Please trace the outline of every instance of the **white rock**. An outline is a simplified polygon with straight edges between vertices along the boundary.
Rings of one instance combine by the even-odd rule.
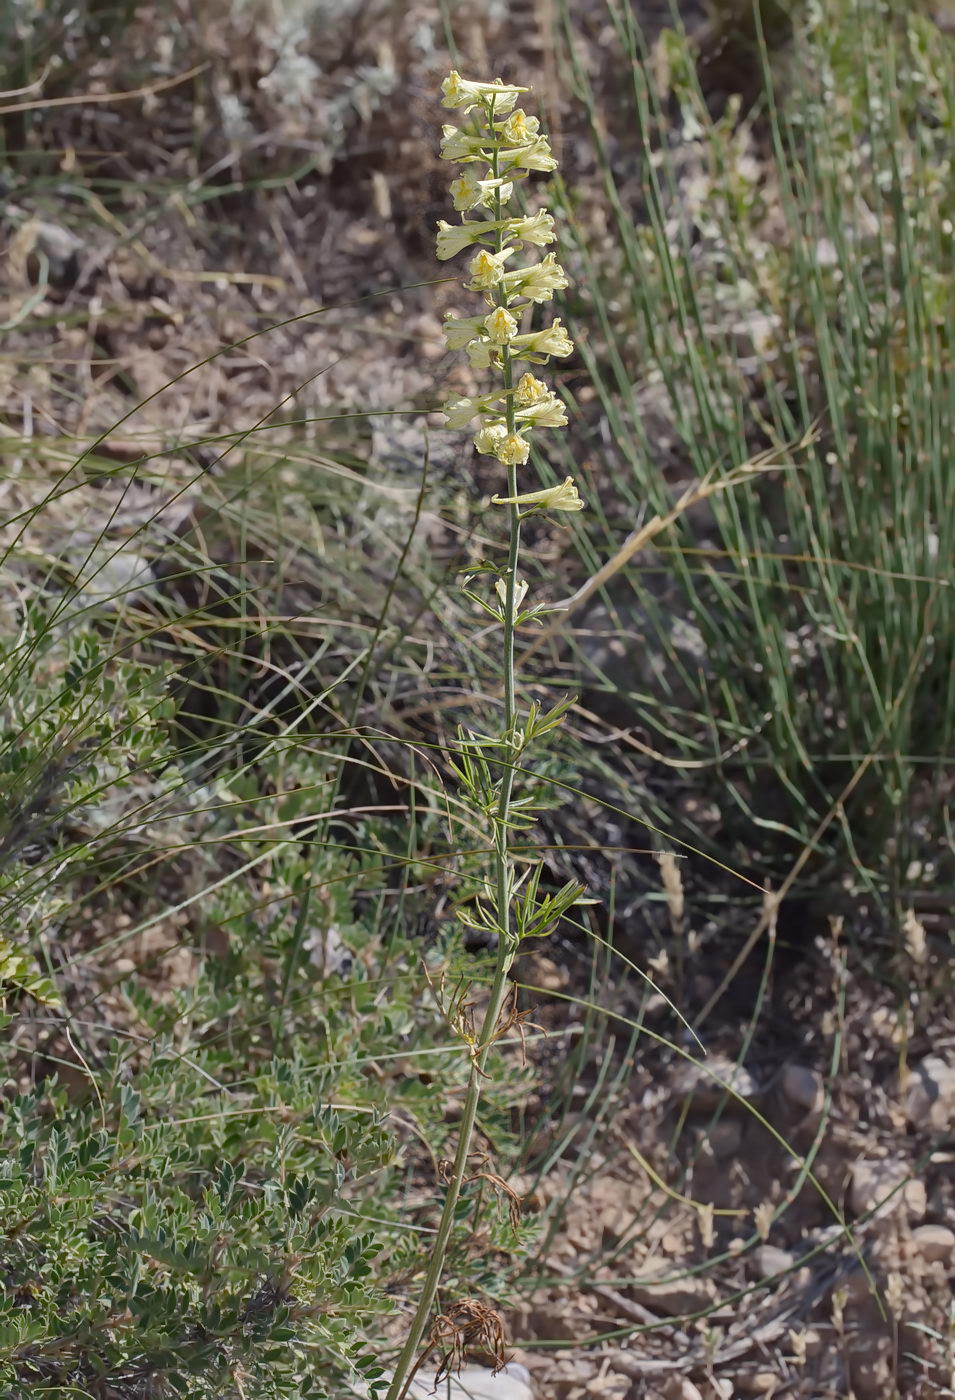
[[[794,1265],[795,1257],[792,1253],[784,1249],[768,1244],[762,1244],[755,1252],[755,1258],[756,1266],[762,1278],[766,1279],[790,1271]]]
[[[912,1233],[912,1244],[918,1254],[928,1262],[948,1262],[955,1251],[955,1232],[945,1226],[938,1224],[927,1224],[916,1227]]]
[[[703,1400],[702,1394],[698,1387],[687,1377],[680,1377],[676,1376],[669,1379],[662,1392],[666,1400]]]
[[[685,1064],[676,1078],[677,1092],[691,1096],[693,1110],[710,1111],[722,1103],[724,1112],[746,1111],[745,1101],[754,1097],[756,1093],[755,1081],[747,1069],[723,1055],[715,1054],[698,1063]]]
[[[899,1158],[869,1159],[861,1158],[851,1168],[849,1192],[849,1207],[857,1217],[874,1212],[877,1219],[903,1212],[913,1219],[919,1219],[924,1215],[927,1205],[926,1191],[922,1182],[911,1177],[908,1165]]]
[[[89,606],[103,605],[116,609],[121,609],[137,602],[149,594],[156,582],[151,560],[135,550],[108,541],[84,555],[80,571],[75,575],[75,582]]]
[[[779,1375],[776,1371],[766,1370],[739,1376],[737,1381],[741,1388],[745,1388],[749,1394],[764,1395],[774,1392],[779,1389],[780,1381]]]
[[[741,319],[731,325],[730,329],[735,338],[737,355],[745,359],[754,357],[765,358],[775,346],[778,339],[780,324],[779,317],[751,310]]]
[[[534,1400],[528,1370],[520,1364],[511,1362],[496,1374],[484,1367],[466,1366],[457,1374],[442,1380],[437,1387],[434,1373],[419,1372],[408,1393],[412,1400]]]
[[[674,1316],[696,1314],[713,1305],[717,1297],[716,1289],[711,1279],[697,1275],[679,1277],[680,1271],[678,1266],[661,1264],[649,1272],[646,1282],[631,1286],[629,1292],[634,1299],[656,1313]],[[660,1274],[660,1282],[652,1280],[655,1272]]]
[[[940,1056],[928,1056],[913,1068],[905,1092],[905,1112],[912,1126],[930,1127],[940,1130],[948,1130],[955,1121],[955,1064]]]

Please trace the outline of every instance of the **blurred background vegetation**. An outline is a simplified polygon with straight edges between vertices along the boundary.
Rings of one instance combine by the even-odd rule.
[[[532,468],[546,485],[573,471],[591,508],[567,525],[537,527],[525,565],[534,590],[567,606],[526,642],[526,699],[575,693],[569,728],[539,777],[552,802],[534,850],[554,884],[577,875],[597,902],[519,963],[523,1010],[489,1085],[444,1301],[477,1296],[503,1314],[544,1395],[691,1396],[663,1385],[691,1375],[715,1394],[952,1394],[948,1283],[844,1190],[861,1143],[875,1143],[927,1192],[922,1229],[944,1221],[951,1202],[929,1123],[899,1110],[899,1077],[951,1037],[953,626],[953,60],[946,13],[876,0],[668,6],[618,1],[175,0],[170,4],[0,0],[0,437],[3,573],[0,589],[0,984],[4,993],[0,1394],[115,1399],[374,1395],[416,1295],[468,1064],[445,1014],[448,986],[487,980],[487,950],[469,946],[455,915],[484,854],[456,799],[445,752],[459,722],[498,702],[495,645],[456,586],[468,566],[501,546],[486,504],[499,483],[436,411],[450,392],[476,387],[440,337],[440,316],[470,303],[433,254],[433,224],[450,206],[437,150],[439,81],[450,68],[529,84],[562,166],[541,199],[557,214],[571,287],[559,309],[580,349],[557,373],[573,426]],[[680,1016],[729,1064],[726,1091],[705,1095],[691,1075],[701,1051]],[[826,1327],[859,1259],[840,1345],[790,1340]],[[731,1301],[746,1294],[765,1356],[741,1346]],[[774,1096],[794,1067],[811,1077],[800,1117]],[[896,1277],[907,1295],[873,1315],[868,1287]],[[857,1248],[839,1232],[842,1209],[859,1220]],[[785,1260],[766,1272],[767,1224]]]

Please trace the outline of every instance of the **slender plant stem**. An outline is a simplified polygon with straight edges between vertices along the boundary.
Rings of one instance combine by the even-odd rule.
[[[508,977],[515,950],[510,924],[513,884],[509,842],[509,814],[515,774],[517,718],[515,643],[517,603],[517,577],[521,531],[519,506],[509,504],[509,538],[503,619],[504,724],[501,745],[501,777],[494,818],[494,878],[498,940],[496,962],[488,1000],[476,1046],[471,1051],[471,1066],[458,1135],[457,1147],[448,1182],[443,1208],[421,1294],[387,1394],[387,1400],[402,1400],[414,1374],[416,1357],[432,1310],[455,1221],[456,1209],[466,1172],[475,1122],[486,1075],[485,1068],[496,1035],[501,1013],[509,988]],[[506,425],[509,433],[515,433],[513,365],[506,345],[502,349]],[[517,467],[513,464],[507,466],[508,497],[518,495]],[[495,200],[495,219],[501,221],[501,201],[498,193]],[[498,154],[494,151],[493,176],[498,177]],[[503,245],[503,231],[497,229],[498,252]]]
[[[438,1288],[455,1219],[456,1208],[467,1169],[474,1126],[486,1075],[485,1069],[509,986],[508,977],[514,954],[510,923],[512,884],[508,834],[508,816],[514,777],[514,751],[510,742],[516,727],[516,682],[514,664],[514,624],[516,589],[516,566],[520,545],[519,507],[511,506],[509,561],[504,622],[506,758],[502,767],[501,784],[495,819],[495,886],[499,931],[495,971],[476,1049],[472,1053],[472,1062],[458,1134],[457,1148],[448,1182],[444,1204],[420,1298],[387,1394],[387,1400],[400,1400],[405,1392]],[[508,495],[516,495],[516,467],[509,467]],[[509,415],[514,413],[509,396]]]

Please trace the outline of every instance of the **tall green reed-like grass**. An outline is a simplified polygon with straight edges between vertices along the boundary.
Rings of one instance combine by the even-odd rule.
[[[605,237],[596,237],[571,189],[565,191],[568,258],[580,289],[567,305],[569,326],[597,321],[581,348],[611,445],[607,489],[601,493],[602,539],[586,541],[597,555],[611,556],[644,501],[662,509],[675,480],[708,478],[756,452],[814,438],[814,446],[751,491],[720,493],[702,523],[684,519],[673,547],[655,560],[637,559],[605,589],[604,602],[634,646],[662,659],[655,676],[638,667],[616,679],[642,736],[675,770],[702,776],[723,814],[716,830],[690,827],[689,837],[738,859],[757,846],[764,871],[779,872],[809,846],[811,879],[838,883],[851,868],[854,884],[883,900],[904,899],[946,859],[944,830],[955,710],[951,568],[955,485],[947,447],[955,415],[949,137],[955,113],[952,50],[927,18],[860,0],[810,9],[782,61],[763,47],[764,95],[748,113],[732,103],[714,115],[700,86],[692,44],[675,28],[649,53],[630,8],[607,0],[620,67],[604,89],[620,93],[618,109],[594,91],[564,10],[567,79],[590,119],[612,221]],[[680,646],[685,621],[699,629],[702,647]],[[638,152],[620,145],[623,130],[636,134]],[[595,691],[607,685],[584,657]]]

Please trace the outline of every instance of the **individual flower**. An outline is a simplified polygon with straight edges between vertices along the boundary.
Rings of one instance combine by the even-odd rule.
[[[516,336],[511,343],[511,350],[513,355],[552,355],[563,358],[573,352],[573,343],[559,319],[556,319],[549,328]]]
[[[499,448],[509,434],[504,423],[494,423],[482,427],[476,434],[474,438],[474,445],[477,451],[482,454],[497,456]]]
[[[567,421],[565,405],[547,385],[530,373],[524,373],[513,391],[515,415],[523,427],[557,427],[566,426]]]
[[[484,325],[489,339],[496,345],[503,345],[509,343],[518,333],[518,323],[507,309],[499,306],[485,318]]]
[[[482,221],[463,221],[458,225],[452,225],[443,220],[438,220],[437,256],[440,261],[448,260],[476,241],[487,232],[488,225]]]
[[[551,395],[551,391],[546,384],[527,371],[521,377],[514,391],[514,402],[517,407],[526,407],[547,400]]]
[[[524,218],[516,218],[506,221],[506,227],[511,236],[521,241],[539,246],[556,241],[556,235],[553,216],[546,211],[540,211]]]
[[[568,476],[560,485],[521,495],[510,497],[491,497],[494,504],[509,504],[530,508],[537,511],[552,510],[572,512],[582,510],[583,504],[572,477]]]
[[[442,137],[440,149],[440,159],[461,162],[475,160],[485,160],[490,162],[491,156],[487,149],[490,139],[487,135],[476,136],[465,132],[460,128],[450,124],[442,126]]]
[[[523,426],[546,427],[563,427],[568,423],[565,404],[552,392],[546,399],[516,411],[516,416]]]
[[[554,253],[548,253],[542,261],[532,266],[502,275],[501,281],[508,296],[524,295],[537,304],[551,299],[555,291],[565,289],[570,283],[563,269],[557,262]]]
[[[520,169],[542,172],[551,172],[557,168],[557,160],[553,157],[547,137],[539,136],[530,142],[519,147],[502,150],[500,154],[503,162],[503,169],[507,172]]]
[[[486,339],[476,339],[467,346],[467,352],[470,366],[475,369],[486,369],[492,364],[492,357],[497,356],[498,350]],[[500,362],[495,359],[495,364]]]
[[[482,409],[484,405],[484,400],[480,398],[463,397],[458,399],[449,401],[442,407],[447,420],[445,427],[452,429],[465,428]]]
[[[494,123],[501,138],[506,144],[515,146],[527,144],[539,134],[539,119],[533,116],[528,116],[523,109],[517,108],[501,123]]]
[[[529,457],[530,445],[526,438],[519,433],[507,433],[496,449],[495,454],[500,462],[505,465],[522,465],[526,463]]]
[[[514,247],[507,247],[497,254],[481,248],[470,263],[469,268],[473,278],[467,287],[472,290],[489,290],[501,283],[505,275],[503,264],[516,251]]]
[[[461,108],[466,112],[476,105],[489,105],[493,100],[494,114],[502,115],[513,108],[519,94],[529,90],[525,87],[506,85],[499,79],[486,83],[465,80],[453,69],[441,85],[442,95],[442,106],[446,108]]]
[[[510,433],[504,423],[497,422],[486,425],[478,431],[474,438],[474,444],[478,452],[495,457],[505,465],[521,465],[527,462],[530,450],[530,443],[519,433]]]
[[[456,318],[448,314],[442,324],[442,329],[447,341],[448,350],[458,350],[467,347],[476,337],[480,336],[485,325],[486,318],[481,315],[463,318]]]
[[[459,212],[464,212],[476,207],[487,207],[497,194],[504,204],[511,198],[513,191],[513,184],[503,179],[479,179],[471,172],[467,172],[451,183],[450,188],[455,210]]]

